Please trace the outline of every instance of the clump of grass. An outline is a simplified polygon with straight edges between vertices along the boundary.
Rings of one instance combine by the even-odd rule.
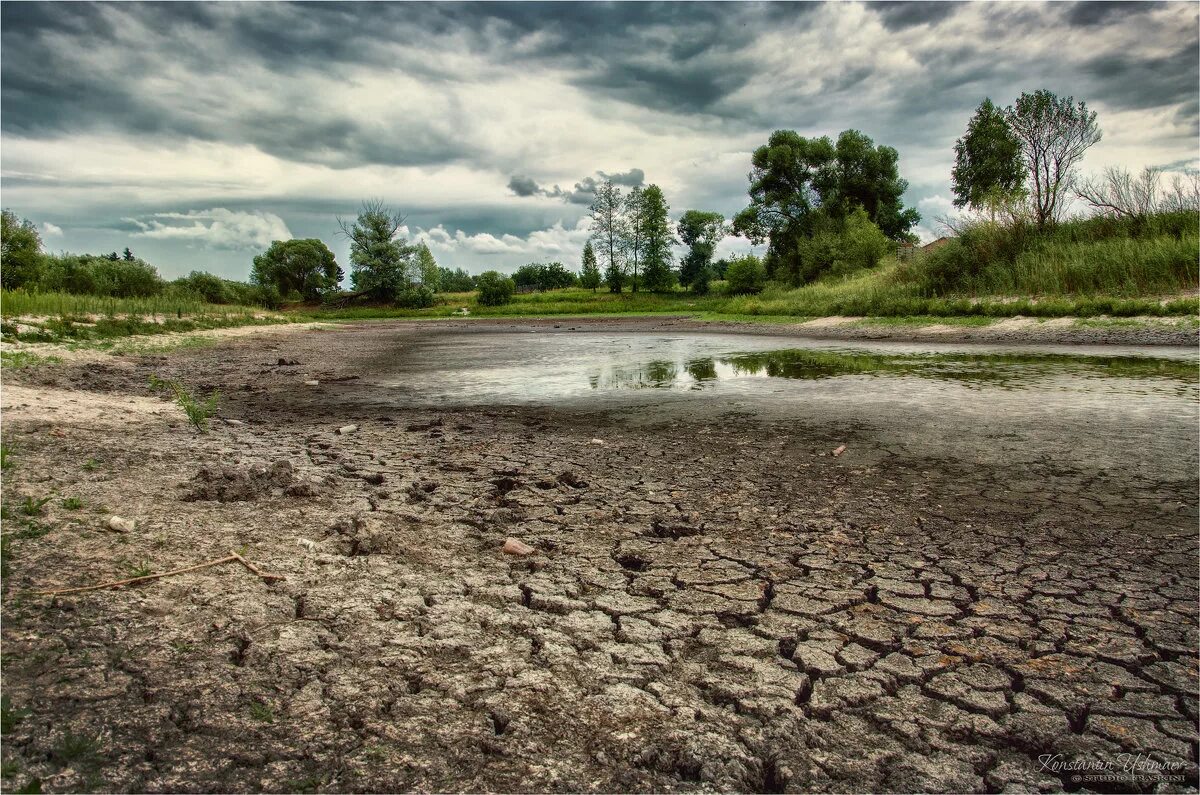
[[[153,573],[149,561],[143,560],[135,564],[130,565],[129,568],[130,577],[143,577],[148,576]]]
[[[7,695],[0,697],[0,734],[6,735],[11,733],[23,720],[31,714],[31,710],[24,708],[14,708],[10,699]]]
[[[102,462],[94,457],[91,457],[86,460],[82,466],[83,469],[87,471],[95,471],[101,466]]]
[[[63,361],[61,357],[50,355],[45,356],[26,351],[6,351],[0,353],[0,366],[15,369],[22,369],[44,365],[57,364]]]
[[[26,496],[20,507],[22,514],[26,516],[38,516],[42,515],[44,506],[50,501],[51,497],[48,496],[40,499],[36,499],[31,496]]]
[[[201,400],[195,396],[180,382],[173,380],[164,380],[155,375],[151,375],[149,381],[152,389],[168,391],[172,394],[176,402],[184,411],[190,423],[201,433],[207,432],[209,418],[216,410],[220,395],[216,389],[206,398]]]
[[[14,450],[8,443],[0,443],[0,470],[9,470],[14,464],[13,456]]]
[[[250,716],[254,719],[266,723],[272,723],[274,720],[273,712],[269,706],[264,703],[256,701],[251,703],[249,707]]]
[[[84,507],[83,501],[78,497],[73,496],[71,497],[63,498],[60,502],[61,507],[67,510],[78,510]]]

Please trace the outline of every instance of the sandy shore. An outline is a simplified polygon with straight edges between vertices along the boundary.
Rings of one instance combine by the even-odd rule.
[[[350,323],[328,331],[264,326],[209,347],[85,359],[3,373],[3,434],[13,462],[4,474],[7,556],[3,604],[3,685],[15,722],[3,741],[8,787],[39,778],[43,791],[909,791],[1058,790],[1072,782],[1037,761],[1044,753],[1095,759],[1142,752],[1194,784],[1197,772],[1196,424],[1092,411],[1053,420],[952,418],[922,434],[893,434],[884,416],[810,406],[799,418],[720,399],[622,406],[406,405],[372,379],[385,366],[404,379],[406,351],[435,336],[453,357],[455,335],[574,327],[666,331],[714,329],[711,323],[658,319]],[[151,373],[223,395],[209,434],[194,433],[177,407],[147,387]],[[225,557],[234,551],[282,580],[266,581],[235,561],[127,588],[48,597],[31,593],[165,571]],[[955,338],[1024,341],[1065,327],[954,327]],[[903,416],[909,431],[938,417],[919,405]],[[1120,341],[1177,340],[1193,332],[1144,332]],[[733,330],[785,336],[797,330],[749,323]],[[866,334],[860,327],[827,324],[801,333]],[[1069,329],[1103,343],[1125,329]],[[23,516],[23,499],[49,497],[38,516]],[[1108,460],[1075,448],[1089,432]],[[504,553],[509,537],[533,547],[530,556]],[[112,530],[114,514],[133,526]]]

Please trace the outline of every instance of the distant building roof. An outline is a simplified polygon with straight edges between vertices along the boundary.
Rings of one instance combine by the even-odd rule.
[[[921,247],[923,251],[927,252],[935,250],[943,246],[954,238],[949,237],[941,237]]]

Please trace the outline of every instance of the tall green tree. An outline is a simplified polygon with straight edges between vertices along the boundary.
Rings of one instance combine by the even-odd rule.
[[[344,275],[331,250],[320,239],[295,239],[287,241],[274,241],[264,253],[254,257],[251,273],[251,281],[258,285],[275,287],[283,297],[297,291],[305,300],[315,300],[326,293],[337,289]]]
[[[421,241],[416,247],[417,267],[421,284],[435,292],[440,292],[440,269],[431,251],[425,243]]]
[[[899,154],[893,147],[874,144],[873,140],[858,130],[846,130],[840,134],[834,147],[834,163],[822,171],[817,187],[823,209],[836,221],[843,221],[860,206],[870,219],[885,235],[894,240],[906,240],[910,231],[921,219],[916,209],[903,207],[903,196],[909,183],[900,177],[898,169]]]
[[[5,289],[12,289],[36,283],[40,273],[42,261],[42,242],[36,227],[31,221],[18,218],[11,210],[4,210],[0,215],[0,284]]]
[[[390,209],[380,201],[365,202],[354,223],[339,218],[338,223],[342,234],[351,241],[352,286],[356,291],[382,301],[395,301],[412,288],[416,271],[416,248],[397,236],[404,221],[404,216]]]
[[[674,282],[672,245],[676,242],[668,214],[670,209],[659,186],[651,184],[642,191],[641,203],[642,207],[640,222],[642,231],[640,236],[643,246],[642,258],[644,284],[650,291],[659,291],[669,289]]]
[[[954,206],[983,209],[1017,193],[1023,187],[1025,174],[1021,145],[1009,125],[1003,110],[995,106],[989,98],[985,98],[968,124],[965,134],[955,144],[955,164],[951,173]]]
[[[591,289],[595,292],[601,283],[601,275],[598,267],[595,252],[590,239],[585,243],[582,255],[582,260],[580,276],[580,286]]]
[[[680,283],[696,292],[706,292],[711,274],[712,257],[716,246],[725,234],[724,216],[719,213],[696,210],[687,210],[676,224],[680,242],[689,248],[681,263]]]
[[[1048,90],[1042,89],[1032,93],[1023,93],[1005,112],[1008,124],[1020,144],[1028,175],[1035,218],[1040,228],[1056,220],[1064,205],[1076,166],[1087,150],[1101,139],[1102,133],[1096,122],[1096,113],[1089,110],[1082,100],[1076,105],[1072,96],[1061,98]]]
[[[591,218],[592,240],[596,241],[596,251],[605,268],[605,279],[611,292],[621,293],[625,279],[625,247],[628,237],[621,191],[610,181],[606,181],[597,188],[593,202],[590,208]]]
[[[645,247],[645,215],[644,190],[639,186],[633,186],[625,197],[623,209],[625,239],[623,249],[626,255],[626,269],[630,276],[631,290],[636,293],[639,289],[639,278],[641,263]]]

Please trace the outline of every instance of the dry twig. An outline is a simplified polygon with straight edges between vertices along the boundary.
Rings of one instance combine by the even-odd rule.
[[[34,591],[35,595],[49,595],[53,596],[119,587],[163,578],[235,561],[239,562],[255,575],[267,582],[272,582],[285,579],[282,575],[277,575],[264,572],[257,568],[237,552],[232,552],[227,556],[191,566],[165,572],[87,586],[72,588],[42,591]]]

